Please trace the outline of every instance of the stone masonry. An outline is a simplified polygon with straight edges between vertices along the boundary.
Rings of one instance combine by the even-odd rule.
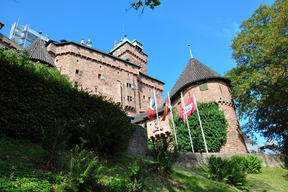
[[[182,92],[185,101],[189,101],[187,100],[195,94],[196,99],[198,103],[217,102],[221,111],[223,111],[228,124],[227,135],[227,139],[225,144],[221,147],[220,153],[246,153],[248,152],[243,136],[241,129],[238,122],[230,90],[230,80],[223,77],[194,58],[191,58],[189,62],[181,75],[174,86],[171,92],[171,99],[172,105],[178,109],[180,108],[180,93]]]
[[[48,43],[47,50],[53,57],[55,65],[61,74],[68,76],[69,80],[75,84],[75,86],[88,91],[92,94],[99,94],[113,100],[115,102],[121,103],[123,109],[127,112],[129,116],[134,116],[139,113],[147,110],[154,88],[159,105],[163,104],[162,92],[164,83],[154,78],[147,75],[146,65],[148,61],[148,56],[143,52],[141,44],[137,41],[130,42],[126,37],[109,53],[106,53],[96,49],[87,46],[83,44],[79,44],[74,42],[62,41],[59,43],[52,41]]]
[[[224,112],[228,125],[227,136],[227,140],[225,144],[221,147],[220,153],[246,153],[247,149],[245,143],[243,139],[242,134],[236,115],[231,95],[229,88],[227,84],[221,80],[212,80],[205,82],[208,88],[209,89],[201,91],[199,87],[200,84],[191,85],[191,86],[182,91],[183,97],[186,102],[194,94],[196,98],[198,103],[205,102],[203,103],[210,102],[217,102],[219,106],[220,110]],[[172,101],[172,105],[179,109],[180,107],[180,100],[175,99]]]

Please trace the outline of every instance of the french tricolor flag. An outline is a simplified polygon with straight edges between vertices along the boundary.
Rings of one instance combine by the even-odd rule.
[[[150,99],[150,104],[148,109],[147,116],[150,120],[153,120],[154,119],[155,111],[154,113],[155,109],[155,98],[153,94],[151,101]]]

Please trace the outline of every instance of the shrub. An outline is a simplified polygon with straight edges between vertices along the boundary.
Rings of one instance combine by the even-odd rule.
[[[32,141],[41,143],[47,149],[50,155],[50,159],[54,159],[54,154],[61,149],[66,142],[69,147],[73,148],[77,144],[81,144],[81,137],[85,140],[85,145],[99,154],[103,154],[112,155],[126,150],[128,145],[129,139],[133,131],[133,129],[129,119],[119,105],[100,96],[92,95],[84,91],[80,91],[73,87],[66,77],[61,75],[56,68],[51,68],[42,64],[32,62],[25,54],[18,54],[12,50],[0,49],[0,132],[10,137],[18,139],[28,139]],[[61,131],[57,130],[61,127]]]
[[[247,165],[247,173],[260,173],[261,171],[261,169],[262,165],[261,167],[262,160],[257,157],[258,156],[252,155],[248,155],[247,157],[246,155]]]
[[[214,102],[210,103],[198,103],[199,112],[202,122],[203,126],[203,130],[205,134],[206,141],[209,152],[219,152],[221,147],[226,141],[227,129],[228,125],[223,112],[219,110],[218,104]],[[188,119],[191,131],[191,135],[193,140],[193,144],[195,152],[205,152],[205,149],[197,113],[195,112],[188,117]],[[187,126],[178,115],[174,115],[175,119],[175,122],[180,151],[185,152],[190,152],[191,148],[189,136]]]
[[[159,136],[161,137],[157,137],[153,142],[152,156],[155,162],[153,166],[155,171],[159,174],[163,176],[168,176],[170,175],[172,170],[172,166],[176,160],[177,158],[178,153],[177,150],[172,148],[172,137],[170,136],[167,137],[163,136]]]
[[[233,161],[233,163],[237,164],[238,167],[242,169],[245,173],[247,173],[247,169],[248,165],[247,158],[244,156],[237,155],[234,155],[231,157],[231,161]]]
[[[88,150],[82,149],[81,150],[79,146],[76,146],[72,153],[72,157],[70,161],[70,174],[71,180],[68,182],[64,183],[58,187],[58,190],[67,191],[96,191],[100,189],[101,185],[99,184],[99,180],[108,169],[105,168],[105,166],[93,152]]]
[[[257,156],[253,155],[243,156],[235,155],[231,157],[231,161],[232,161],[236,164],[246,173],[251,174],[256,173],[260,173],[261,171],[261,162],[262,162]]]
[[[215,157],[213,156],[209,158],[208,163],[208,177],[214,180],[223,181],[229,184],[234,185],[238,188],[242,189],[246,189],[247,182],[246,177],[246,175],[243,169],[242,165],[237,164],[237,161],[233,160],[228,160],[224,159],[224,160],[219,157]]]
[[[107,192],[138,192],[142,191],[142,185],[140,183],[134,182],[122,176],[116,175],[114,175],[112,179],[110,181],[105,187],[104,191]]]

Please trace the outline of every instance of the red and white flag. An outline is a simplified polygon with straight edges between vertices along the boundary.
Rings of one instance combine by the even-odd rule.
[[[183,106],[182,101],[181,103],[180,112],[179,110],[178,115],[183,119],[181,120],[185,121],[185,118],[189,116],[196,110],[196,104],[193,97],[191,97],[185,105],[184,109],[184,111],[182,106]],[[185,116],[186,113],[186,117]]]
[[[150,100],[150,104],[148,109],[147,116],[150,120],[153,120],[154,119],[155,111],[154,113],[155,109],[155,105],[156,107],[155,100],[155,99],[154,94]]]

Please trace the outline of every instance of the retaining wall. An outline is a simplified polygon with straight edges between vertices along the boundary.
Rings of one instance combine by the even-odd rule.
[[[226,159],[229,158],[234,155],[238,155],[245,156],[250,154],[244,153],[246,154],[218,153],[207,153],[209,154],[203,153],[196,153],[188,152],[186,153],[180,153],[180,154],[176,163],[178,165],[186,167],[196,167],[200,166],[205,165],[208,163],[208,158],[212,156],[212,155]],[[285,156],[281,154],[274,154],[276,155],[268,154],[262,154],[256,153],[258,154],[254,154],[262,160],[262,166],[267,167],[275,167],[284,168],[285,166],[284,160]]]

